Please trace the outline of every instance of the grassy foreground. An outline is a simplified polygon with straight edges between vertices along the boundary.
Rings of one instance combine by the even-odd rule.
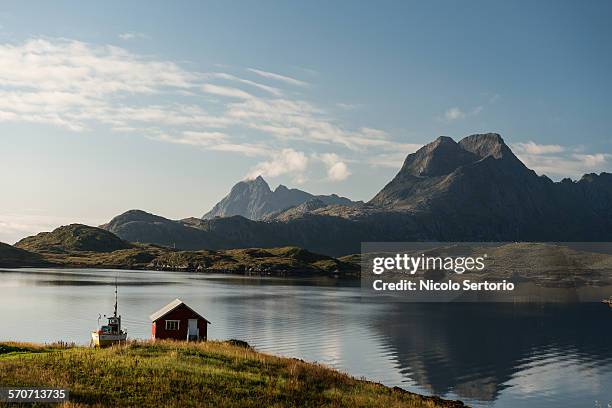
[[[58,345],[39,345],[23,343],[0,343],[0,386],[64,387],[70,389],[70,401],[63,407],[107,406],[118,407],[158,406],[277,407],[291,406],[308,407],[328,406],[333,407],[463,407],[462,403],[423,396],[357,379],[320,365],[261,353],[225,342],[190,343],[164,342],[132,342],[127,345],[98,350],[89,348]]]

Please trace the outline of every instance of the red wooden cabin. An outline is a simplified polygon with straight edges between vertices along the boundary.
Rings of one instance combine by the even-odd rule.
[[[196,312],[179,299],[175,300],[151,315],[152,325],[152,339],[169,339],[193,341],[207,341],[207,326],[210,322],[205,318]]]

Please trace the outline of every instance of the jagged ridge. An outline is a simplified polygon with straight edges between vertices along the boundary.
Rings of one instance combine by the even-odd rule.
[[[354,205],[353,201],[335,194],[329,195],[320,195],[316,196],[298,189],[290,189],[283,185],[279,185],[273,192],[267,183],[260,175],[256,179],[242,181],[233,186],[229,194],[218,203],[207,213],[201,218],[206,219],[211,219],[215,217],[225,217],[239,215],[254,220],[261,220],[273,214],[301,204],[313,199],[317,199],[328,205]]]
[[[427,240],[452,241],[612,241],[612,175],[607,173],[586,175],[578,181],[566,180],[555,182],[530,170],[516,157],[497,133],[469,135],[458,143],[448,137],[441,137],[407,157],[398,174],[367,204],[321,206],[321,202],[314,201],[272,214],[264,222],[251,220],[238,216],[200,220],[166,221],[183,229],[187,228],[208,234],[208,241],[201,240],[185,241],[183,247],[217,248],[262,247],[292,245],[331,255],[341,255],[359,252],[361,241],[410,241]],[[120,236],[143,242],[168,243],[164,235],[155,236],[120,223],[113,230]],[[261,179],[257,183],[268,185]]]

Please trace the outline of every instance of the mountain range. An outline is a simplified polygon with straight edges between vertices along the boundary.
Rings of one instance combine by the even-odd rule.
[[[299,189],[290,189],[283,185],[279,185],[275,190],[271,190],[268,184],[262,177],[259,176],[252,180],[242,181],[233,186],[229,194],[218,203],[201,218],[208,219],[216,217],[225,217],[239,215],[254,220],[261,220],[274,214],[302,204],[311,200],[316,200],[326,205],[344,205],[348,206],[362,204],[364,202],[354,202],[347,198],[341,197],[335,194],[315,196]]]
[[[240,182],[231,189],[230,193],[201,218],[171,220],[139,210],[132,210],[120,215],[101,227],[130,242],[151,243],[185,249],[215,249],[282,246],[291,245],[334,256],[359,252],[362,241],[612,241],[612,173],[587,174],[577,181],[565,179],[557,183],[545,176],[539,176],[520,161],[498,133],[469,135],[458,142],[449,137],[440,137],[408,156],[396,176],[367,203],[357,202],[335,195],[323,196],[281,186],[272,191],[262,177]]]

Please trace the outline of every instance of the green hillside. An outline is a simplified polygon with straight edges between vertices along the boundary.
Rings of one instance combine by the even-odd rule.
[[[27,254],[30,250],[32,255],[51,264],[68,267],[87,267],[129,269],[142,269],[211,272],[223,272],[262,275],[289,276],[316,276],[355,277],[359,276],[359,266],[349,262],[341,261],[332,257],[321,255],[296,247],[268,248],[255,248],[220,250],[183,251],[158,245],[131,243],[120,239],[112,233],[102,229],[73,223],[50,232],[44,232],[21,240],[13,247],[8,246],[13,252]],[[26,263],[14,262],[11,266],[32,266]]]
[[[15,343],[0,343],[0,383],[4,386],[69,388],[70,392],[70,407],[125,407],[148,406],[199,407],[385,407],[462,407],[463,403],[443,400],[435,397],[426,397],[374,383],[356,379],[321,365],[259,353],[247,347],[241,347],[225,342],[188,343],[180,342],[137,342],[122,346],[104,349],[77,347],[66,348]]]
[[[16,247],[34,252],[45,253],[63,253],[75,251],[110,252],[117,250],[131,248],[130,244],[111,233],[103,229],[88,226],[80,224],[71,224],[69,225],[60,227],[51,232],[42,232],[34,236],[28,237],[21,240],[15,244]]]

